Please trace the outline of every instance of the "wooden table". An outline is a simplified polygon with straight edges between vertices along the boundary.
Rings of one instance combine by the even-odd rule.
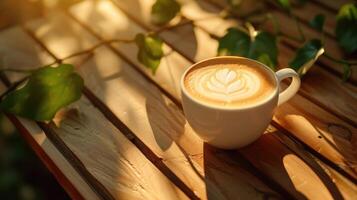
[[[155,76],[136,59],[137,49],[134,43],[109,43],[89,53],[88,49],[103,41],[117,38],[131,39],[137,34],[159,29],[149,23],[150,8],[154,0],[102,0],[95,2],[88,0],[75,5],[66,11],[57,11],[43,18],[0,32],[0,53],[4,67],[33,68],[58,61],[72,63],[85,80],[84,97],[59,114],[62,119],[58,128],[53,124],[36,123],[9,115],[9,117],[39,156],[73,199],[262,199],[270,198],[297,199],[357,199],[357,89],[355,85],[357,77],[355,69],[349,82],[342,82],[340,78],[343,68],[322,57],[304,78],[299,93],[291,100],[278,108],[271,125],[260,139],[248,147],[232,151],[223,151],[202,143],[187,124],[180,105],[179,79],[184,70],[193,63],[216,55],[217,41],[213,38],[223,35],[227,27],[238,25],[240,21],[209,17],[221,11],[224,6],[224,0],[209,0],[189,1],[181,7],[184,19],[197,21],[159,33],[164,42],[164,49],[167,55],[162,61]],[[334,16],[340,5],[336,0],[315,0],[308,3],[303,9],[293,10],[302,22],[308,38],[316,37],[318,33],[307,27],[307,21],[313,17],[316,9],[327,15],[326,48],[336,56],[342,56],[333,34]],[[280,49],[279,66],[286,66],[299,44],[283,39]],[[271,11],[283,25],[282,31],[289,34],[297,34],[297,30],[288,25],[293,23],[289,17],[272,7]],[[2,78],[1,90],[22,77],[18,74],[7,73]],[[208,20],[198,20],[204,17]],[[82,52],[76,56],[70,56]]]

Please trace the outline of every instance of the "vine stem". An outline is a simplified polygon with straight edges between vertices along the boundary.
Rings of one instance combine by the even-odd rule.
[[[336,63],[348,65],[353,66],[353,65],[357,65],[357,62],[350,62],[346,60],[342,59],[337,59],[326,53],[324,53],[323,56],[324,56],[330,60]]]

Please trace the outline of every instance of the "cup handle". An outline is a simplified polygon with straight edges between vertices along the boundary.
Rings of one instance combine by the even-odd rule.
[[[290,85],[284,91],[279,94],[278,102],[278,106],[285,102],[295,95],[299,89],[300,85],[300,78],[298,74],[292,69],[288,68],[284,68],[276,72],[276,75],[278,80],[278,84],[280,84],[280,83],[283,79],[291,77],[292,79],[292,81]]]

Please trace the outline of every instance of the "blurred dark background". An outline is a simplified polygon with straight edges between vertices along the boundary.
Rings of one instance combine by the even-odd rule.
[[[16,129],[0,110],[0,200],[45,200],[49,199],[54,200],[63,200],[70,199],[69,197],[53,176],[39,159],[31,148],[22,137]],[[56,9],[62,9],[80,0],[0,0],[0,31],[17,25],[26,20],[30,20],[41,16]]]

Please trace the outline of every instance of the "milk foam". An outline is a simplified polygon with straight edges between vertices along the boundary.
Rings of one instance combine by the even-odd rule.
[[[235,64],[226,64],[222,65],[218,65],[203,67],[196,69],[188,75],[187,83],[189,91],[198,97],[211,102],[216,102],[222,104],[228,104],[236,102],[244,102],[248,100],[255,101],[253,100],[262,95],[268,87],[266,78],[262,72],[253,69],[247,66]]]

